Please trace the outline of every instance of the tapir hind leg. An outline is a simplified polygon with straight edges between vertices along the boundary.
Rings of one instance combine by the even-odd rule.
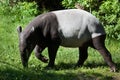
[[[46,46],[42,46],[36,45],[34,52],[35,50],[35,56],[40,60],[45,63],[49,62],[48,61],[48,59],[42,55],[42,51],[46,48]]]
[[[81,47],[79,47],[79,59],[76,66],[78,66],[78,67],[83,65],[84,61],[87,59],[88,55],[87,48],[88,50],[88,46],[89,45],[85,44]]]
[[[105,46],[105,42],[104,44],[106,35],[103,35],[92,39],[93,47],[98,50],[103,57],[105,61],[109,66],[111,69],[111,71],[115,72],[116,70],[116,68],[114,62],[112,60],[110,52],[109,52]]]

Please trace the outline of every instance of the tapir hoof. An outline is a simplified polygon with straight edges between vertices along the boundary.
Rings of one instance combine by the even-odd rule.
[[[48,59],[45,57],[41,57],[40,60],[45,63],[48,63]]]
[[[77,67],[82,67],[83,66],[83,62],[78,61],[76,65],[74,66]]]
[[[110,68],[111,70],[109,71],[113,72],[116,72],[116,67],[114,66]]]
[[[23,67],[24,69],[28,68],[28,63],[23,63]]]

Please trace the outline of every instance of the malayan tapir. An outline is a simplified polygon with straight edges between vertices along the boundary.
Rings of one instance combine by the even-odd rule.
[[[44,62],[47,62],[48,60],[44,55],[43,57],[42,52],[47,46],[48,50],[49,60],[48,65],[49,67],[53,67],[54,65],[56,54],[59,47],[60,46],[75,48],[79,48],[79,59],[77,63],[77,66],[81,66],[87,58],[88,57],[88,53],[87,51],[88,47],[91,47],[99,51],[100,53],[103,57],[105,61],[109,66],[111,70],[115,72],[116,71],[116,67],[114,62],[112,60],[110,52],[106,49],[105,45],[105,41],[106,35],[105,31],[102,25],[97,18],[90,13],[84,10],[78,9],[65,9],[67,10],[63,10],[53,11],[39,15],[33,20],[29,23],[27,27],[22,31],[22,27],[20,26],[17,28],[19,36],[19,46],[22,63],[24,67],[26,67],[28,66],[28,62],[30,55],[33,50],[34,49],[36,57],[40,60]]]

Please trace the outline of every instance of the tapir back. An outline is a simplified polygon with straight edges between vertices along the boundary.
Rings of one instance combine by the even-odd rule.
[[[59,28],[58,29],[60,37],[62,41],[61,45],[63,46],[70,47],[76,47],[80,46],[85,42],[89,40],[98,36],[106,34],[105,33],[103,26],[100,23],[96,18],[96,17],[91,14],[90,13],[80,9],[69,9],[67,10],[56,11],[52,12],[56,15],[59,25]]]

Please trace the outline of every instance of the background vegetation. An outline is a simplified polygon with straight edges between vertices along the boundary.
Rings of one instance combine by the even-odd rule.
[[[1,8],[5,14],[9,12],[9,14],[15,15],[21,17],[21,16],[23,17],[22,15],[26,16],[27,15],[35,15],[35,16],[45,11],[58,10],[58,9],[71,8],[75,8],[75,4],[77,3],[81,6],[86,10],[90,12],[98,18],[103,24],[106,30],[107,34],[108,37],[113,38],[119,40],[120,38],[120,13],[119,15],[120,11],[120,1],[118,0],[43,0],[45,1],[41,0],[1,0],[1,4],[5,6]],[[17,15],[15,14],[18,13]]]
[[[118,0],[112,1],[114,0],[50,0],[44,0],[46,1],[40,0],[0,0],[0,51],[0,80],[120,80],[120,58],[119,54],[120,41],[119,43],[120,37],[120,4]],[[96,51],[90,48],[89,49],[89,56],[83,67],[79,68],[74,68],[74,66],[78,59],[78,51],[77,49],[73,49],[60,47],[56,59],[56,67],[55,69],[47,70],[45,68],[46,65],[35,58],[34,53],[31,56],[29,62],[29,68],[27,69],[23,69],[21,63],[18,47],[18,37],[16,29],[19,24],[23,27],[25,27],[33,18],[39,14],[52,10],[67,8],[74,8],[75,3],[79,3],[86,10],[90,12],[100,19],[100,20],[103,24],[106,30],[107,34],[106,46],[110,51],[113,57],[113,59],[117,66],[118,70],[119,71],[115,73],[109,72],[109,67],[104,63],[103,59],[100,54]],[[47,52],[47,48],[43,53],[44,55],[48,56]]]

